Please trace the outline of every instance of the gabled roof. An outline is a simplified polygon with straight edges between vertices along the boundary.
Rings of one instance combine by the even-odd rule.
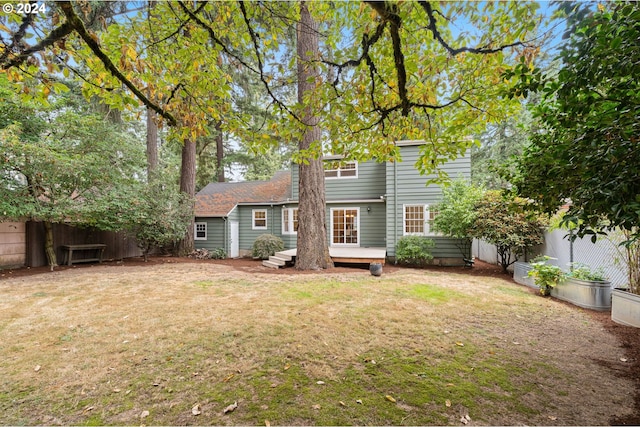
[[[279,171],[268,181],[256,181],[213,183],[209,184],[196,194],[195,211],[195,216],[200,217],[225,217],[232,211],[235,206],[241,203],[277,203],[284,202],[291,198],[291,175],[289,171]]]

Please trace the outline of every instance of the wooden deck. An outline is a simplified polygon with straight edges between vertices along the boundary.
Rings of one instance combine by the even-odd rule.
[[[386,254],[386,248],[374,247],[329,247],[329,252],[334,263],[348,263],[367,264],[376,263],[385,264]],[[274,268],[283,267],[294,262],[298,250],[295,248],[275,253],[275,255],[268,260],[263,261],[263,265]]]

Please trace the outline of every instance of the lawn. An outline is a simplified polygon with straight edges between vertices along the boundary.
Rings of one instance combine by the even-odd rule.
[[[625,416],[634,412],[634,383],[620,374],[628,363],[620,342],[589,312],[541,296],[504,278],[480,277],[399,268],[376,279],[365,270],[307,274],[268,274],[256,266],[255,271],[244,271],[225,265],[204,262],[164,264],[146,267],[106,265],[0,280],[0,425],[102,425],[106,424],[187,425],[462,425],[584,425],[607,424],[616,416]]]

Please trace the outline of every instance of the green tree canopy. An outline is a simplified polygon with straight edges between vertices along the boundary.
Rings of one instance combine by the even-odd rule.
[[[561,71],[551,76],[523,67],[508,74],[519,77],[520,83],[515,90],[516,95],[535,90],[542,91],[542,100],[534,111],[542,126],[542,130],[533,136],[531,143],[520,160],[514,177],[509,179],[517,185],[520,193],[536,201],[548,212],[553,213],[563,204],[572,202],[566,220],[579,224],[578,235],[592,234],[618,227],[632,232],[632,238],[639,238],[640,214],[640,80],[640,2],[613,2],[598,6],[598,10],[579,21],[559,56],[562,61]]]
[[[515,197],[512,193],[495,190],[484,192],[483,198],[475,205],[476,216],[471,232],[473,237],[484,240],[492,244],[496,245],[500,264],[505,272],[509,266],[515,262],[524,254],[526,250],[544,242],[544,231],[548,222],[545,217],[531,208],[531,203],[526,199]]]
[[[470,255],[470,251],[473,233],[472,232],[473,226],[477,218],[476,205],[482,200],[484,192],[483,188],[469,183],[463,179],[457,179],[449,186],[443,189],[443,200],[432,208],[438,213],[433,221],[433,230],[444,234],[450,237],[461,240],[457,245],[464,259]]]

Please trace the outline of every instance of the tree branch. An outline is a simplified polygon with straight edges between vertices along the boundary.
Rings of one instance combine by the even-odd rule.
[[[240,0],[239,4],[243,17],[243,19],[251,37],[258,64],[259,77],[269,95],[278,106],[283,109],[296,120],[302,123],[302,120],[291,110],[273,94],[270,86],[265,76],[263,63],[261,57],[258,41],[258,37],[251,25],[246,9],[244,5],[244,1]]]
[[[27,28],[32,24],[35,15],[31,14],[27,14],[27,15],[23,17],[23,20],[17,32],[12,35],[11,40],[11,44],[5,48],[4,52],[0,56],[0,63],[5,62],[7,58],[16,45],[20,42],[26,33]]]
[[[429,22],[427,27],[432,34],[435,40],[448,51],[450,55],[455,56],[461,53],[466,52],[476,54],[490,54],[499,52],[512,47],[521,46],[526,46],[523,42],[519,41],[505,45],[499,46],[495,48],[473,48],[464,46],[457,48],[453,48],[444,40],[439,31],[436,23],[435,14],[436,13],[433,9],[430,2],[423,0],[418,2],[429,18]]]
[[[82,21],[74,11],[71,2],[67,1],[63,1],[58,3],[66,17],[67,21],[83,40],[101,62],[108,71],[122,83],[147,107],[155,111],[161,116],[165,118],[171,126],[175,126],[177,123],[176,119],[172,115],[150,100],[128,79],[124,76],[105,53],[101,49],[98,42],[89,34]]]
[[[334,79],[333,86],[337,86],[341,74],[344,69],[356,67],[360,65],[363,60],[373,63],[370,58],[369,53],[371,47],[378,42],[386,27],[388,21],[383,21],[377,26],[372,38],[368,34],[364,32],[361,44],[362,48],[362,53],[359,58],[347,61],[341,64],[330,61],[321,61],[325,64],[337,68],[336,78]]]
[[[73,32],[73,26],[68,21],[52,30],[47,37],[46,37],[38,43],[21,52],[21,53],[8,61],[10,53],[8,46],[2,56],[5,61],[1,67],[5,70],[21,65],[25,61],[34,53],[42,51],[51,46],[57,41],[62,39]]]

